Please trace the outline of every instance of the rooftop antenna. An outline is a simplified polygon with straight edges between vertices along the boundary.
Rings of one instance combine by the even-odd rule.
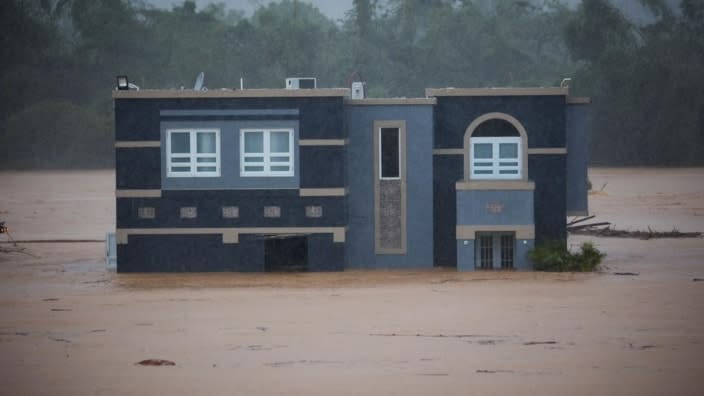
[[[204,72],[200,72],[197,77],[196,80],[195,84],[193,89],[197,91],[203,90],[204,76]]]

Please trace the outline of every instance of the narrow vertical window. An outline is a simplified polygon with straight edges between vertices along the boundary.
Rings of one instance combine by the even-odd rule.
[[[380,128],[380,156],[380,179],[397,179],[401,177],[400,172],[400,137],[399,128]]]
[[[402,120],[378,120],[373,122],[373,154],[374,162],[373,167],[374,189],[374,214],[375,254],[406,254],[407,238],[406,179],[407,175],[406,166],[406,122]]]

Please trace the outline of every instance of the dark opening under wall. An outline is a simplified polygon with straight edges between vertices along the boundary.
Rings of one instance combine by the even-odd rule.
[[[308,242],[306,236],[290,236],[282,237],[274,236],[267,239],[265,243],[265,271],[270,272],[304,272],[308,270]]]

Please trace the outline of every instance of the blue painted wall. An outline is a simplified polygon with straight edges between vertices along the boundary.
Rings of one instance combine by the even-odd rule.
[[[565,147],[566,142],[565,137],[565,96],[493,96],[489,97],[438,97],[435,112],[435,148],[463,148],[463,139],[466,129],[473,120],[486,113],[495,112],[503,112],[516,118],[527,130],[529,147]]]
[[[129,239],[129,245],[117,245],[118,272],[197,272],[230,271],[253,272],[264,271],[264,241],[261,237],[253,235],[241,235],[239,244],[223,244],[221,235],[163,235],[159,236],[145,235],[131,235]]]
[[[455,241],[456,237],[456,196],[455,183],[463,178],[463,155],[434,155],[433,162],[433,197],[434,201],[433,214],[434,262],[436,266],[447,266],[452,267],[456,266],[457,261]]]
[[[462,225],[530,225],[534,223],[533,208],[534,210],[533,191],[523,190],[462,190],[457,192],[457,224]],[[487,205],[491,203],[499,203],[503,205],[501,212],[497,213],[492,213],[487,210]]]
[[[161,110],[223,110],[246,109],[258,110],[267,109],[298,109],[300,122],[300,139],[346,139],[346,130],[344,129],[343,98],[339,97],[290,97],[288,98],[203,98],[181,99],[115,99],[115,140],[123,141],[159,140],[160,134]]]
[[[474,238],[469,240],[456,240],[457,264],[457,270],[462,272],[471,271],[475,271],[475,242]]]
[[[568,105],[567,110],[567,146],[568,150],[567,159],[567,190],[566,194],[567,204],[566,208],[568,212],[576,212],[588,215],[588,169],[589,147],[589,134],[590,106],[584,105]]]
[[[566,155],[529,155],[529,179],[535,181],[534,207],[536,241],[540,243],[549,240],[557,240],[566,241],[567,236],[566,229]]]
[[[116,189],[157,189],[161,188],[161,164],[159,148],[116,148]]]
[[[347,268],[427,268],[433,266],[433,225],[432,122],[433,107],[429,105],[388,105],[376,106],[346,106],[346,121],[349,132],[349,144],[347,148],[349,193],[348,201],[349,215],[349,228],[347,234]],[[374,210],[373,123],[381,120],[406,120],[407,170],[407,255],[374,254]]]
[[[162,198],[117,198],[117,228],[200,227],[248,227],[345,226],[347,222],[347,197],[300,197],[298,188],[346,187],[345,147],[296,147],[295,176],[290,178],[239,178],[239,127],[294,127],[296,143],[301,139],[345,139],[347,135],[344,124],[343,101],[341,97],[282,98],[119,99],[115,100],[115,141],[162,141],[162,148],[116,148],[116,185],[118,189],[162,189]],[[170,236],[130,235],[128,245],[118,245],[118,272],[147,271],[264,271],[264,240],[259,235],[241,235],[239,244],[223,244],[221,235],[178,235]],[[166,178],[165,129],[191,126],[221,128],[221,178]],[[344,265],[344,243],[334,243],[330,234],[313,234],[308,236],[309,249],[314,249],[308,259],[311,270],[341,270]],[[137,208],[143,206],[155,207],[156,219],[137,219]],[[196,219],[180,219],[179,209],[183,206],[195,206],[199,211]],[[223,219],[221,206],[239,206],[239,218]],[[322,218],[305,218],[305,207],[309,205],[322,206]],[[281,218],[267,218],[263,216],[263,206],[280,206]]]
[[[197,227],[242,227],[345,226],[346,222],[345,197],[299,197],[297,190],[202,190],[184,191],[164,191],[161,198],[117,198],[117,220],[118,228]],[[305,218],[305,209],[307,205],[321,206],[324,214],[319,218]],[[138,219],[137,214],[138,207],[155,207],[155,219]],[[222,218],[221,206],[239,206],[239,218]],[[197,219],[180,219],[180,207],[197,207]],[[264,218],[263,211],[265,206],[279,206],[281,210],[281,218]]]
[[[463,148],[463,139],[467,128],[474,119],[486,113],[501,112],[515,117],[526,128],[529,148],[563,148],[566,144],[566,103],[565,96],[503,96],[481,97],[445,97],[437,97],[437,103],[434,114],[434,148]],[[566,240],[565,222],[566,191],[566,160],[564,155],[528,155],[528,178],[536,183],[534,198],[534,212],[536,239],[540,241],[550,239]],[[459,155],[436,155],[434,159],[434,189],[435,215],[434,219],[435,261],[437,265],[457,266],[457,248],[455,239],[456,201],[454,183],[463,179],[463,157]]]

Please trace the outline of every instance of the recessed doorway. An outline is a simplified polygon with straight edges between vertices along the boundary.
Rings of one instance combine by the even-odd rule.
[[[306,236],[269,236],[265,242],[265,272],[303,272],[307,271],[308,254],[308,245]]]

